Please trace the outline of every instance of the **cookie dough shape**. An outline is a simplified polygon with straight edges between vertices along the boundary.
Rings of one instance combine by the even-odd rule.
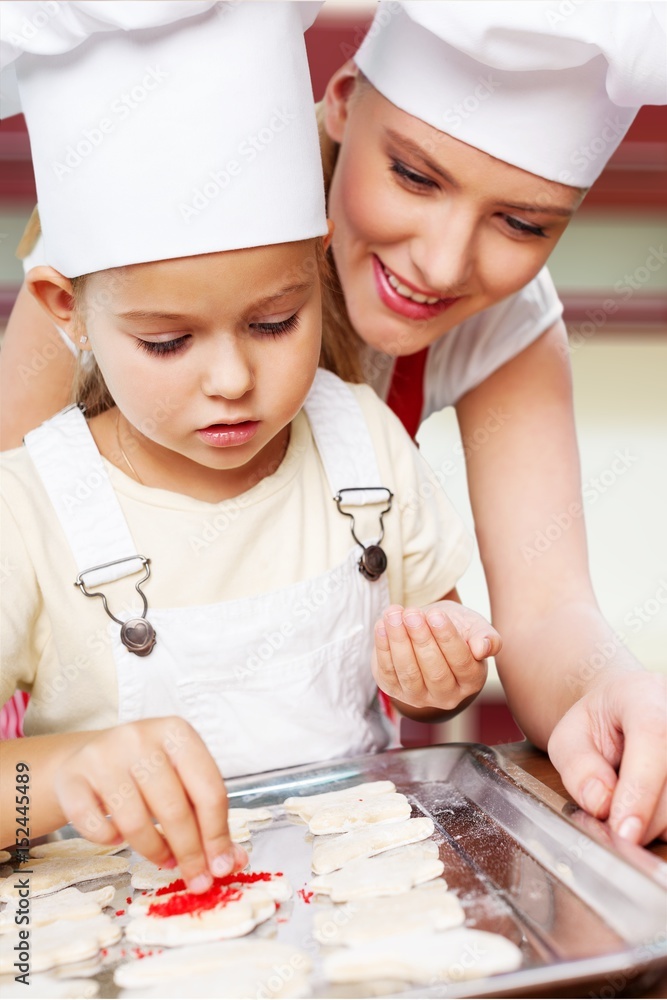
[[[72,887],[30,900],[30,924],[22,924],[23,927],[28,928],[43,926],[61,919],[74,920],[84,920],[99,915],[104,907],[111,905],[115,892],[114,886],[106,886],[96,890],[84,892]],[[6,933],[17,928],[15,917],[19,909],[18,900],[13,898],[0,914],[0,933]]]
[[[311,866],[314,874],[325,874],[339,869],[357,859],[371,857],[393,848],[425,840],[434,833],[434,824],[429,817],[420,817],[395,823],[378,825],[340,835],[314,845]]]
[[[151,891],[166,887],[175,881],[182,878],[179,868],[162,868],[145,859],[133,862],[131,869],[131,884],[133,888],[140,890]]]
[[[308,823],[317,810],[326,806],[338,805],[342,801],[352,799],[356,801],[363,800],[375,795],[387,794],[396,791],[394,783],[390,781],[379,781],[375,782],[363,783],[337,791],[326,792],[311,796],[297,797],[288,797],[283,804],[285,811],[290,814],[295,814]]]
[[[342,833],[372,825],[400,821],[410,818],[411,807],[406,797],[399,793],[390,793],[385,795],[375,795],[360,801],[352,799],[317,809],[309,822],[310,832],[317,835]]]
[[[244,891],[242,898],[213,909],[197,913],[163,917],[146,913],[131,920],[125,928],[126,939],[130,942],[143,945],[174,946],[199,943],[221,939],[241,937],[249,933],[260,923],[270,918],[276,910],[275,900],[254,886]]]
[[[232,881],[229,886],[246,892],[251,888],[256,887],[276,902],[284,902],[293,896],[292,886],[284,875],[274,875],[270,880],[262,881],[249,885],[245,883]],[[175,896],[187,893],[187,888],[173,893],[163,893],[159,895],[152,893],[135,897],[132,906],[133,915],[146,912],[152,904],[165,902]]]
[[[465,913],[457,897],[449,891],[444,880],[438,880],[388,899],[369,899],[320,909],[315,913],[314,926],[314,937],[320,944],[352,947],[383,938],[405,933],[449,930],[464,923]]]
[[[186,977],[159,983],[140,992],[121,992],[121,997],[135,997],[145,1000],[178,1000],[185,998],[215,998],[219,1000],[257,1000],[258,996],[279,1000],[283,998],[306,998],[312,996],[310,976],[300,971],[292,971],[290,977],[285,979],[275,970],[256,971],[251,966],[231,965],[222,972],[194,973]]]
[[[99,984],[92,979],[76,978],[58,978],[47,973],[41,973],[30,977],[28,985],[18,985],[14,996],[31,1000],[91,1000],[99,994]],[[3,996],[7,995],[3,988]]]
[[[188,945],[121,965],[114,972],[114,982],[122,988],[140,989],[194,974],[225,974],[234,968],[251,968],[262,978],[274,974],[276,967],[293,970],[295,974],[309,972],[312,966],[309,956],[292,945],[269,939],[252,938],[244,940],[222,941],[212,944]]]
[[[330,896],[332,902],[341,903],[351,900],[391,896],[406,892],[412,888],[441,876],[444,870],[444,864],[439,858],[439,846],[431,840],[384,852],[380,855],[351,862],[339,870],[325,875],[320,875],[311,880],[309,887],[314,892]]]
[[[230,820],[246,825],[250,823],[267,823],[273,821],[273,814],[268,808],[262,807],[253,808],[233,807],[229,809],[228,815]]]
[[[466,928],[456,928],[443,933],[422,931],[398,935],[351,948],[341,949],[324,958],[324,975],[333,983],[356,983],[389,978],[416,984],[433,984],[437,982],[456,982],[516,970],[521,964],[521,952],[511,941],[497,934]]]
[[[18,871],[0,882],[0,901],[8,901],[18,897],[17,883],[21,880],[22,873],[26,868],[33,873],[25,875],[32,897],[42,896],[82,882],[100,878],[106,878],[125,873],[129,871],[129,859],[106,856],[100,857],[92,856],[84,859],[38,859],[21,866]]]
[[[0,850],[0,864],[4,864],[8,863],[11,859],[11,853],[5,850]]]
[[[28,854],[33,858],[82,858],[92,856],[103,856],[114,855],[130,847],[126,841],[116,845],[97,844],[82,838],[71,838],[51,842],[31,847]]]
[[[100,949],[116,943],[121,937],[122,929],[107,916],[102,914],[83,922],[64,920],[31,930],[30,937],[30,972],[39,972],[56,967],[85,960],[97,955]],[[16,941],[14,935],[3,935],[0,939],[0,973],[15,972],[14,964],[17,960]]]

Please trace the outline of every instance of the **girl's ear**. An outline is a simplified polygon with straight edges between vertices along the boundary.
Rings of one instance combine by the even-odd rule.
[[[75,305],[71,280],[65,277],[53,268],[48,266],[38,266],[31,269],[26,276],[26,285],[28,289],[56,326],[67,334],[78,349],[90,349],[86,339],[81,343],[82,338],[77,335],[74,312]]]
[[[327,86],[324,99],[324,125],[329,138],[338,143],[342,142],[343,135],[348,116],[349,103],[358,79],[358,69],[353,60],[348,60],[331,78]]]

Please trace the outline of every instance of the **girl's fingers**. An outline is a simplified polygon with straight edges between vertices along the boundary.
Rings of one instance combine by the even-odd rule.
[[[403,609],[399,606],[390,606],[383,617],[393,664],[403,695],[401,700],[411,704],[415,703],[420,704],[428,695],[423,675],[417,660],[411,639],[403,619]]]
[[[460,699],[458,683],[432,632],[425,615],[421,609],[411,608],[404,611],[403,620],[409,637],[411,641],[415,658],[422,675],[423,680],[434,704],[444,708],[454,707]]]
[[[160,867],[169,865],[172,859],[172,851],[169,844],[156,830],[142,793],[128,772],[118,774],[119,780],[114,780],[115,776],[106,777],[99,781],[97,791],[107,813],[112,814],[113,821],[123,838],[137,851]]]
[[[375,643],[375,654],[373,666],[373,674],[378,687],[388,696],[400,699],[401,691],[400,684],[397,678],[393,663],[385,624],[382,618],[375,625],[374,633]]]
[[[449,617],[435,607],[427,613],[427,619],[432,633],[441,652],[449,666],[463,696],[479,690],[479,683],[480,665],[472,654],[468,644],[462,637]]]
[[[208,866],[213,875],[220,876],[244,868],[248,860],[247,854],[243,848],[232,843],[228,827],[228,801],[225,785],[218,768],[200,736],[180,719],[173,719],[172,725],[180,724],[178,739],[172,739],[170,744],[165,743],[171,761],[186,791],[195,813]]]
[[[78,775],[65,775],[56,779],[56,793],[62,809],[69,822],[73,824],[81,836],[93,842],[108,845],[121,842],[123,838],[115,823],[105,815],[106,812],[87,780]]]

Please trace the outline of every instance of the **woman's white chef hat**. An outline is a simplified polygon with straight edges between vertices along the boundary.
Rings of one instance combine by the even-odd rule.
[[[399,108],[463,142],[539,176],[573,186],[588,187],[597,178],[643,104],[667,104],[667,69],[666,4],[645,1],[539,0],[517,2],[438,0],[392,0],[381,3],[371,27],[354,59],[360,69],[380,93]]]
[[[313,22],[321,3],[125,0],[70,2],[3,3],[2,38],[4,116],[23,110],[29,130],[47,261],[68,277],[121,265],[301,240],[327,233],[320,153],[303,31]],[[12,101],[13,83],[19,102]]]

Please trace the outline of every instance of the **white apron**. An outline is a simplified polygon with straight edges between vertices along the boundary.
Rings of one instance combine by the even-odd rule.
[[[371,583],[357,569],[362,547],[355,545],[341,564],[317,577],[247,599],[196,607],[156,608],[150,602],[150,579],[143,587],[149,602],[146,616],[156,631],[158,641],[148,656],[135,656],[120,641],[120,625],[108,620],[118,682],[118,723],[173,714],[185,717],[204,738],[223,775],[229,777],[384,749],[394,735],[378,704],[377,691],[370,669],[374,623],[390,602],[386,574]],[[103,584],[143,570],[135,543],[83,414],[72,406],[26,436],[25,443],[64,530],[80,573],[119,559],[121,564],[85,574],[88,590],[104,589]],[[374,504],[379,513],[385,505],[368,488],[381,486],[375,451],[362,411],[350,389],[333,374],[319,370],[304,408],[334,497],[341,488],[367,488],[351,496],[350,505]],[[82,482],[91,487],[87,499],[74,507],[64,502]],[[97,599],[101,619],[106,619],[101,600]],[[387,531],[391,531],[392,514],[388,515]]]

